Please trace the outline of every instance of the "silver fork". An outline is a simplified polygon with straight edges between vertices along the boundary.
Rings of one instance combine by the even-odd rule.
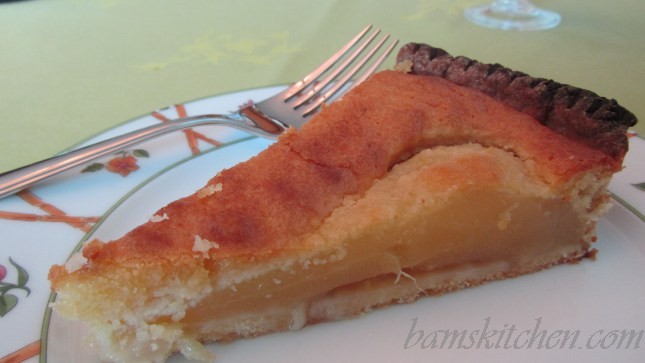
[[[332,56],[303,78],[283,91],[261,102],[242,108],[236,113],[224,115],[214,114],[201,115],[177,119],[138,130],[7,172],[0,174],[0,198],[13,194],[59,173],[150,139],[170,132],[202,125],[225,125],[267,138],[276,138],[289,127],[300,128],[318,111],[323,103],[332,101],[354,86],[362,82],[375,72],[396,45],[397,40],[393,40],[385,49],[381,50],[388,39],[389,35],[382,36],[376,44],[368,48],[380,30],[373,30],[369,36],[372,25],[365,28]],[[379,54],[369,67],[365,64]],[[360,74],[349,87],[351,78]]]

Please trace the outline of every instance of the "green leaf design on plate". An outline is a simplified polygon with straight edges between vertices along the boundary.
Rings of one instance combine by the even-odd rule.
[[[18,302],[18,298],[14,295],[10,294],[4,294],[0,296],[0,317],[3,317],[9,312],[16,306]]]
[[[149,157],[149,153],[146,150],[142,149],[135,149],[137,150],[133,150],[133,155],[137,157],[143,157],[147,158]]]
[[[642,191],[645,191],[645,182],[641,182],[643,183],[631,184],[635,187]]]
[[[105,166],[101,163],[93,163],[84,168],[81,172],[85,173],[86,172],[95,172],[103,169],[104,167]]]
[[[9,258],[10,263],[15,267],[18,273],[18,279],[17,283],[18,287],[23,288],[25,288],[29,294],[30,291],[25,286],[29,279],[29,275],[27,271],[21,266],[12,260],[14,259]]]
[[[14,295],[9,293],[9,291],[16,289],[24,290],[28,296],[31,291],[26,285],[29,280],[29,275],[26,269],[25,269],[17,263],[11,258],[9,258],[9,262],[16,270],[18,275],[16,284],[3,281],[0,281],[0,317],[3,317],[17,305],[19,299]]]

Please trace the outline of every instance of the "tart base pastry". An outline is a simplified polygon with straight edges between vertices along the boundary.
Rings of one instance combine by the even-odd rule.
[[[564,120],[552,121],[553,112],[543,117],[504,101],[504,97],[470,86],[495,73],[487,71],[462,77],[469,82],[455,82],[450,66],[437,73],[426,72],[434,60],[449,64],[455,59],[428,46],[406,45],[399,54],[399,66],[413,72],[382,71],[331,105],[300,130],[289,130],[273,145],[250,160],[219,173],[200,190],[159,210],[150,221],[113,242],[91,241],[65,265],[54,266],[49,273],[53,289],[58,293],[54,308],[61,315],[87,323],[104,358],[116,362],[161,361],[178,350],[188,358],[209,361],[214,357],[199,342],[222,341],[301,328],[309,324],[358,316],[373,309],[527,273],[594,255],[594,225],[608,206],[607,185],[613,173],[620,170],[626,147],[624,132],[636,119],[615,103],[598,97],[594,107],[621,111],[605,120],[573,110]],[[568,126],[566,118],[596,124],[604,137],[590,137],[577,121]],[[569,109],[579,104],[568,98]],[[551,103],[562,99],[551,96]]]

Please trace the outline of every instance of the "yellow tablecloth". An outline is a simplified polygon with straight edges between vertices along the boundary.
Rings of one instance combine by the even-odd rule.
[[[606,97],[616,99],[641,119],[645,118],[644,86],[645,80],[645,26],[641,18],[645,13],[645,2],[641,0],[603,0],[533,1],[537,5],[559,12],[563,19],[561,26],[551,30],[535,32],[508,32],[481,28],[466,21],[462,14],[466,7],[481,4],[488,0],[307,1],[115,0],[25,0],[0,3],[0,172],[50,156],[87,137],[127,120],[168,105],[231,91],[292,82],[323,59],[366,24],[372,23],[399,38],[401,42],[421,41],[486,62],[497,62],[521,71],[590,89]],[[641,123],[635,130],[645,133],[645,124]]]

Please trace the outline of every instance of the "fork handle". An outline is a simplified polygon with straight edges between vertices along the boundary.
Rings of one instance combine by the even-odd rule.
[[[243,130],[262,137],[275,138],[276,134],[261,128],[253,121],[246,117],[239,114],[224,115],[212,114],[181,118],[158,124],[134,131],[56,156],[0,174],[0,198],[11,195],[19,191],[62,172],[153,138],[170,132],[207,124],[214,125],[223,125]]]

